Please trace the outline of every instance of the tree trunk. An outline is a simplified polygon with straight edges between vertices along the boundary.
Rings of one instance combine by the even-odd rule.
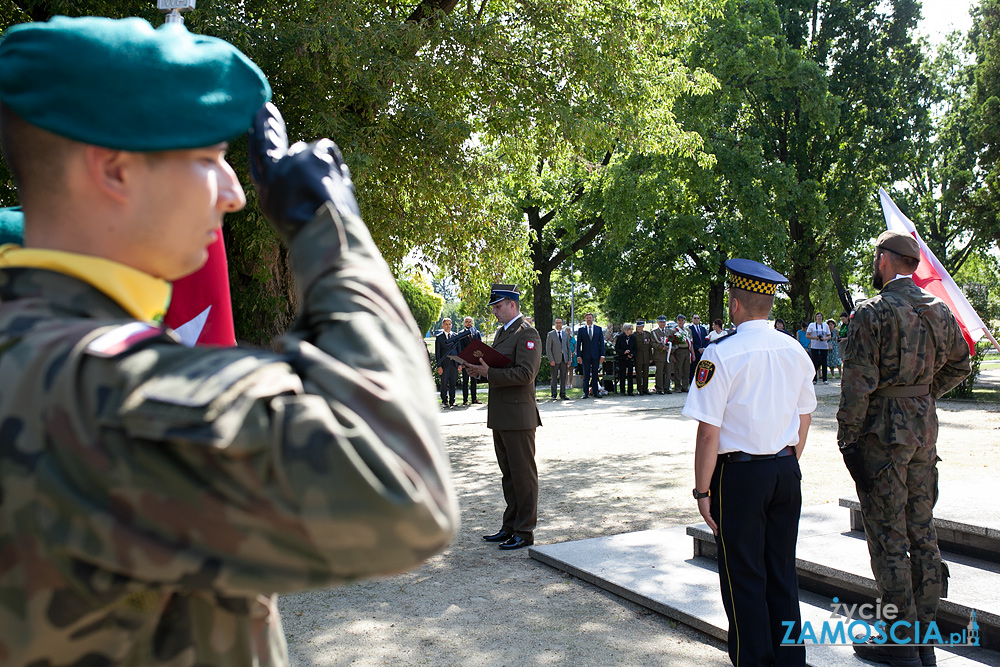
[[[533,308],[535,328],[543,338],[553,327],[551,284],[551,270],[540,269],[536,267],[537,284],[533,287]]]
[[[704,323],[710,330],[712,322],[716,319],[722,319],[725,323],[729,315],[725,313],[725,302],[724,302],[726,287],[724,279],[715,278],[709,283],[708,298],[709,305],[708,320]]]

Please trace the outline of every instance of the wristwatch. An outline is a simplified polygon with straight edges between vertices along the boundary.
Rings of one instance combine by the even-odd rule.
[[[699,500],[710,496],[710,491],[700,492],[695,487],[692,491],[694,499]]]

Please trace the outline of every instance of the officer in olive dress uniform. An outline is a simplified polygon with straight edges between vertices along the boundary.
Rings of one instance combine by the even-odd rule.
[[[405,302],[359,215],[348,170],[329,139],[289,151],[284,126],[262,72],[231,44],[171,25],[155,30],[145,20],[62,17],[13,27],[0,40],[0,140],[24,210],[24,247],[0,247],[0,425],[0,561],[0,599],[0,662],[6,665],[285,665],[289,661],[275,595],[407,569],[446,547],[458,523],[457,504],[441,443],[423,343]],[[195,271],[204,263],[224,216],[245,206],[244,190],[225,158],[226,143],[251,128],[250,157],[261,208],[287,246],[303,308],[298,323],[270,349],[187,347],[159,323],[170,298],[170,281]]]
[[[953,314],[944,302],[916,286],[912,277],[920,261],[920,246],[912,236],[888,230],[877,239],[872,281],[881,294],[859,304],[848,328],[844,354],[840,407],[838,413],[838,442],[857,487],[873,571],[883,606],[892,603],[900,611],[897,619],[926,626],[934,619],[945,578],[931,512],[937,498],[938,480],[936,442],[938,427],[935,401],[957,385],[970,373],[969,347]],[[934,648],[894,645],[891,641],[884,644],[859,644],[854,647],[860,657],[903,667],[935,664]]]
[[[657,326],[651,331],[652,345],[652,359],[655,366],[654,389],[656,394],[670,394],[669,354],[670,348],[669,341],[670,329],[666,327],[667,317],[662,315],[657,318]]]
[[[652,359],[653,347],[653,341],[651,332],[645,330],[645,321],[640,319],[636,323],[635,339],[636,343],[635,361],[636,369],[636,386],[637,392],[641,395],[648,395],[648,369]]]
[[[670,364],[670,375],[673,379],[674,392],[687,392],[689,386],[691,358],[692,354],[690,338],[690,333],[685,325],[686,318],[683,314],[679,314],[676,319],[676,326],[669,328],[672,345]]]
[[[501,483],[506,506],[500,530],[494,534],[483,536],[484,541],[498,543],[502,550],[518,549],[533,544],[537,520],[538,480],[535,456],[535,429],[542,424],[536,402],[534,384],[541,361],[541,342],[538,332],[524,320],[519,308],[520,293],[515,285],[493,284],[489,302],[495,317],[502,323],[493,340],[493,347],[512,361],[505,368],[491,368],[483,362],[473,368],[477,375],[486,379],[489,385],[488,416],[487,426],[492,429],[496,455],[502,475]]]
[[[801,500],[799,459],[817,402],[812,384],[813,364],[798,342],[772,329],[767,322],[777,285],[787,283],[787,278],[759,262],[743,259],[727,260],[730,318],[738,329],[708,346],[696,367],[694,388],[689,392],[682,413],[699,421],[696,444],[694,496],[702,516],[716,535],[721,592],[729,623],[728,651],[734,666],[805,666],[805,647],[780,644],[791,622],[791,636],[798,638],[800,627],[795,551]]]

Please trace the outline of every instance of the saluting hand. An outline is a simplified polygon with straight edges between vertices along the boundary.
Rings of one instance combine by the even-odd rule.
[[[289,147],[285,124],[279,110],[272,104],[267,102],[257,113],[249,133],[249,152],[251,177],[258,192],[261,210],[284,241],[289,242],[301,228],[314,219],[319,208],[330,202],[341,216],[351,215],[360,216],[349,171],[337,146],[329,138],[308,144],[299,142]]]

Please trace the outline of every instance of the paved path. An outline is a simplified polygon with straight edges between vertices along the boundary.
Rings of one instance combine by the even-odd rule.
[[[451,458],[462,509],[463,525],[451,548],[416,571],[377,581],[367,581],[340,588],[281,597],[280,605],[295,665],[481,665],[485,667],[540,665],[599,667],[611,665],[724,667],[730,663],[721,643],[530,559],[523,551],[502,553],[479,537],[498,528],[503,505],[490,431],[485,428],[485,405],[442,411],[442,432]],[[538,543],[550,543],[681,525],[701,520],[690,495],[696,423],[679,415],[685,395],[671,395],[540,402],[543,424],[536,436],[541,489]],[[950,401],[940,407],[942,479],[995,479],[1000,459],[1000,407]],[[835,503],[852,488],[835,445],[838,380],[816,389],[820,400],[802,462],[805,505]]]

